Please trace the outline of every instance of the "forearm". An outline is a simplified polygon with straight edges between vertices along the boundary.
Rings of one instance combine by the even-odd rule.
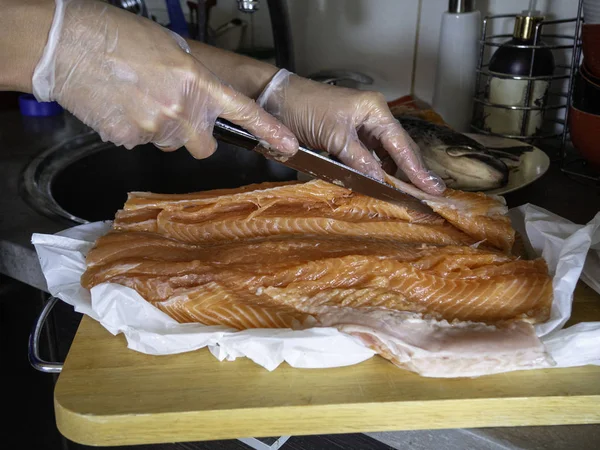
[[[54,14],[55,2],[51,0],[0,0],[2,11],[0,15],[0,58],[4,63],[0,72],[0,90],[11,90],[32,93],[31,83],[33,72],[43,53]],[[189,40],[192,54],[224,82],[251,98],[255,98],[259,95],[278,69],[273,65],[195,41]]]
[[[54,0],[0,0],[1,11],[0,16],[0,60],[3,61],[0,71],[0,90],[8,90],[32,93],[32,75],[37,64],[40,59],[46,44],[54,13],[55,4]]]
[[[187,40],[193,55],[225,83],[228,84],[238,91],[251,98],[256,99],[267,85],[273,76],[279,70],[276,66],[222,49],[198,42],[199,41]]]

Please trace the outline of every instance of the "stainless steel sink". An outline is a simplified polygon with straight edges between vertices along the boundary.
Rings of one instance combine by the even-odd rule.
[[[129,150],[102,142],[96,133],[88,132],[72,138],[41,153],[26,168],[22,175],[21,184],[22,195],[33,208],[42,213],[71,225],[114,218],[115,212],[123,206],[129,191],[150,191],[160,193],[183,193],[223,188],[233,188],[252,183],[295,179],[296,172],[266,159],[260,154],[225,143],[220,143],[215,154],[205,160],[196,160],[183,148],[171,153],[161,152],[152,145],[145,145]]]

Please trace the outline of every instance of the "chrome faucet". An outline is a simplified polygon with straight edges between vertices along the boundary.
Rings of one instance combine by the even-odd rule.
[[[292,72],[295,72],[294,56],[289,18],[286,0],[266,0],[270,18],[274,45],[276,65],[280,68],[284,68]],[[139,15],[149,16],[147,7],[144,0],[107,0],[113,5]],[[239,10],[248,13],[253,13],[259,10],[260,0],[237,0]]]
[[[284,68],[292,72],[295,71],[294,56],[289,18],[286,0],[267,0],[267,5],[270,17],[275,53],[276,65],[281,68]],[[253,13],[259,10],[260,0],[237,0],[239,10],[246,13]]]
[[[253,13],[259,9],[260,0],[237,0],[238,4],[238,9],[243,12],[248,13]]]

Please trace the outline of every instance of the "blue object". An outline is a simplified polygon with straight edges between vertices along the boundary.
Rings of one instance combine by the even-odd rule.
[[[38,102],[32,94],[23,94],[18,97],[20,110],[22,115],[30,117],[45,117],[58,115],[63,112],[63,108],[56,102]]]
[[[166,4],[170,23],[168,27],[171,31],[176,33],[185,38],[189,38],[190,36],[189,29],[179,0],[166,0]]]

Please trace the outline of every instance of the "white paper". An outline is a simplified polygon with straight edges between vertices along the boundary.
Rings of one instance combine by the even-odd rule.
[[[119,285],[107,283],[96,286],[89,291],[81,287],[80,278],[85,270],[85,256],[92,247],[95,240],[110,229],[110,222],[97,222],[68,229],[56,235],[33,234],[32,238],[51,294],[74,306],[75,310],[98,321],[113,334],[123,333],[130,349],[153,355],[180,353],[207,347],[216,358],[222,361],[246,357],[269,370],[273,370],[284,361],[296,368],[321,368],[353,365],[372,357],[375,353],[363,345],[358,339],[332,328],[314,328],[306,330],[272,329],[259,329],[239,331],[219,326],[206,326],[199,324],[180,324],[144,300],[135,290]],[[563,329],[564,324],[570,318],[573,292],[579,277],[600,293],[600,213],[587,225],[577,225],[536,206],[524,205],[509,212],[513,225],[525,238],[528,251],[533,255],[542,255],[546,260],[553,278],[554,298],[550,321],[537,326],[536,332],[559,367],[600,364],[600,322],[587,322]]]
[[[85,270],[85,256],[97,238],[106,233],[111,227],[111,222],[97,222],[71,228],[54,235],[34,234],[32,237],[49,290],[51,294],[74,306],[75,310],[98,321],[113,335],[123,333],[130,348],[139,352],[156,355],[180,353],[208,347],[212,354],[220,360],[233,360],[239,357],[247,357],[269,370],[273,370],[284,361],[294,367],[303,368],[315,368],[336,367],[356,364],[372,357],[376,353],[363,345],[358,339],[340,332],[334,328],[315,328],[307,330],[261,329],[240,331],[220,326],[207,326],[199,324],[180,324],[145,300],[133,289],[115,284],[105,283],[88,290],[80,286],[80,279]]]

